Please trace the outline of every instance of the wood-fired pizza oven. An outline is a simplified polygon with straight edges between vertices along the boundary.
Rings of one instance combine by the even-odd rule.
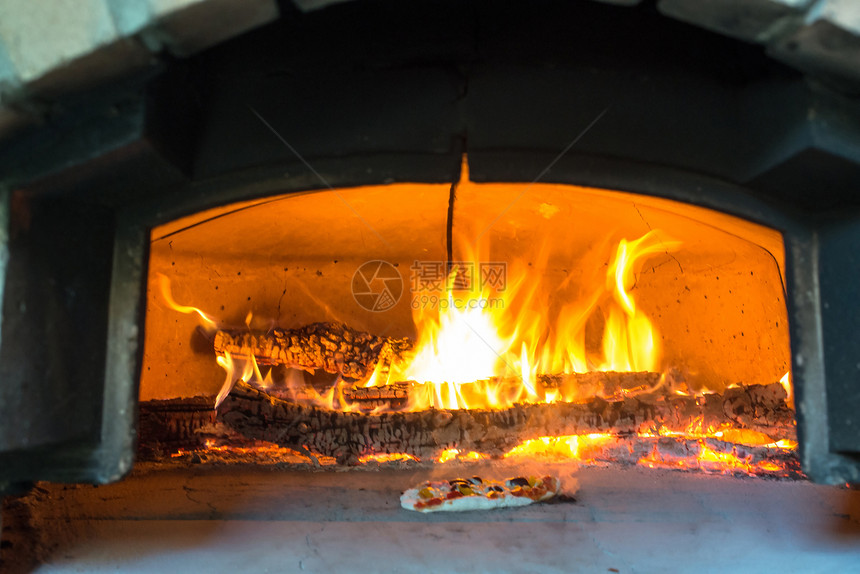
[[[20,128],[0,144],[0,494],[37,481],[103,483],[121,480],[140,459],[190,464],[297,456],[331,465],[381,464],[375,455],[406,455],[408,472],[460,456],[495,460],[546,434],[578,436],[580,450],[601,463],[684,466],[679,449],[697,448],[695,456],[749,456],[761,477],[803,476],[828,485],[860,482],[860,362],[857,249],[860,245],[860,105],[856,69],[842,64],[857,54],[857,35],[831,32],[839,7],[803,10],[789,2],[766,0],[767,10],[728,17],[730,3],[655,2],[409,2],[277,3],[268,24],[204,50],[173,50],[85,89],[19,90],[13,104],[41,121]],[[396,370],[400,354],[414,352],[436,327],[434,343],[473,367],[482,360],[468,340],[499,336],[506,346],[490,344],[501,371],[468,371],[469,385],[426,391],[416,369]],[[454,290],[486,304],[495,297],[516,321],[492,313],[490,335],[460,313],[465,332],[440,334]],[[613,329],[632,337],[645,321],[658,358],[649,362]],[[450,282],[471,270],[474,281],[497,279],[490,291]],[[499,383],[477,400],[475,380]],[[687,417],[678,429],[665,422],[683,412]],[[788,449],[762,455],[778,441]],[[622,442],[604,445],[602,431]]]

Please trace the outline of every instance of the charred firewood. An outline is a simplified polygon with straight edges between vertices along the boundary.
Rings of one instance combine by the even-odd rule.
[[[596,371],[583,373],[555,374],[550,375],[542,374],[535,377],[540,396],[545,396],[550,390],[563,390],[565,395],[599,397],[610,400],[622,398],[630,394],[653,392],[660,389],[662,374],[654,372],[626,372]],[[344,390],[344,397],[348,403],[358,403],[362,409],[367,405],[370,409],[388,406],[394,411],[408,402],[409,397],[420,385],[414,381],[404,381],[386,385],[356,388]],[[476,382],[480,388],[495,387],[497,396],[509,396],[523,388],[522,378],[518,377],[494,377]],[[464,394],[469,394],[469,383],[460,386]]]
[[[409,392],[414,384],[410,382],[402,382],[389,385],[344,389],[344,399],[347,404],[357,404],[362,411],[372,411],[378,409],[396,410],[405,407],[408,403]]]
[[[162,450],[173,447],[192,448],[198,447],[201,439],[197,431],[203,426],[214,421],[215,396],[184,399],[158,400],[142,402],[140,406],[140,419],[141,449],[151,449],[155,447]],[[661,378],[659,373],[649,372],[590,372],[552,375],[539,375],[535,378],[543,393],[555,389],[575,387],[580,393],[612,400],[620,399],[627,393],[636,393],[658,389]],[[363,412],[386,409],[397,410],[407,406],[410,392],[414,392],[417,383],[410,381],[370,387],[344,388],[341,395],[345,404],[357,406]],[[265,391],[269,396],[293,403],[311,404],[320,398],[319,392],[310,387],[306,389],[284,389],[272,388]],[[521,379],[517,377],[495,377],[485,381],[502,389],[522,387]]]
[[[262,389],[271,396],[291,402],[308,405],[327,406],[334,404],[354,406],[365,413],[375,410],[400,410],[411,404],[426,404],[424,400],[430,400],[429,385],[420,384],[415,381],[404,381],[383,385],[364,387],[338,380],[323,387],[305,382],[305,386],[297,385],[272,385]],[[627,396],[658,392],[665,392],[666,382],[659,372],[588,372],[536,376],[534,388],[530,390],[538,396],[540,402],[553,402],[545,399],[552,396],[563,396],[574,403],[578,397],[598,397],[610,400],[617,400]],[[466,404],[483,404],[489,392],[498,400],[507,404],[519,402],[530,394],[520,377],[506,376],[488,378],[459,386],[458,395]]]
[[[205,426],[215,422],[214,397],[197,397],[193,398],[147,401],[140,403],[139,424],[138,458],[143,459],[156,458],[165,452],[181,448],[194,448],[202,446],[204,438],[196,431]]]
[[[217,354],[230,353],[233,357],[246,358],[253,356],[259,365],[279,365],[308,370],[321,370],[353,379],[361,379],[370,375],[380,361],[384,366],[402,360],[404,354],[412,348],[411,340],[382,337],[357,331],[339,323],[315,323],[298,329],[290,330],[274,329],[269,332],[253,332],[237,330],[215,332],[214,349]]]
[[[390,401],[408,399],[409,390],[413,385],[409,382],[388,385],[349,389],[344,392],[346,398],[351,402],[376,401],[383,400]]]
[[[793,412],[785,403],[785,391],[779,383],[731,388],[719,394],[688,396],[673,394],[651,394],[611,401],[596,397],[581,403],[519,404],[504,410],[432,410],[370,414],[335,411],[301,405],[275,398],[240,381],[219,408],[218,419],[245,436],[293,448],[306,448],[313,453],[334,457],[341,463],[355,463],[362,454],[405,452],[419,458],[436,458],[446,449],[454,448],[499,456],[525,440],[546,436],[579,435],[593,433],[606,433],[615,435],[658,434],[661,430],[684,431],[693,426],[703,431],[725,426],[757,431],[775,439],[793,439],[795,435]]]

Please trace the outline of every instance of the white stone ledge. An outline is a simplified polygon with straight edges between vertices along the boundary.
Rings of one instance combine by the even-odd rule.
[[[36,96],[58,91],[70,91],[96,81],[107,79],[148,62],[152,54],[165,49],[178,56],[186,56],[275,19],[278,14],[276,0],[0,0],[0,88],[17,85]]]
[[[163,50],[182,58],[278,18],[277,0],[0,0],[0,138],[7,136],[18,127],[34,119],[27,100],[51,101],[63,94],[77,91],[132,73],[155,63]]]

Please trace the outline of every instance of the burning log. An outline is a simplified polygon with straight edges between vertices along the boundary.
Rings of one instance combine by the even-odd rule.
[[[653,468],[673,468],[732,474],[745,474],[758,476],[803,478],[798,456],[791,448],[775,448],[770,445],[744,445],[714,438],[693,438],[646,436],[581,435],[572,437],[560,437],[548,440],[528,441],[518,447],[509,455],[515,459],[519,456],[572,457],[587,463],[632,465],[639,464]]]
[[[654,468],[669,468],[698,469],[707,472],[789,478],[804,478],[799,458],[794,450],[786,448],[774,448],[767,446],[740,445],[712,438],[692,440],[688,439],[650,438],[634,437],[621,443],[621,448],[616,448],[609,452],[604,452],[595,459],[607,462],[624,461],[640,464]]]
[[[237,330],[219,330],[214,336],[214,349],[217,354],[229,353],[235,357],[246,359],[253,357],[260,365],[281,365],[308,370],[322,369],[327,372],[354,379],[361,379],[371,374],[377,363],[382,362],[384,366],[403,359],[403,354],[412,348],[411,340],[384,337],[357,331],[338,323],[314,323],[295,330],[274,329],[268,333]]]
[[[795,438],[793,413],[785,403],[785,391],[779,383],[730,388],[723,392],[695,397],[673,394],[651,394],[611,401],[596,397],[582,403],[519,404],[504,410],[437,410],[367,414],[334,411],[296,404],[271,396],[240,381],[219,408],[218,419],[245,436],[336,458],[341,463],[354,463],[364,454],[401,452],[421,458],[438,458],[443,451],[453,448],[499,456],[524,441],[538,437],[606,433],[614,435],[657,434],[662,430],[684,432],[693,426],[702,430],[726,427],[755,430],[777,440]]]
[[[555,374],[550,375],[542,374],[535,377],[541,396],[545,396],[547,391],[555,389],[566,389],[570,395],[575,391],[576,396],[600,397],[606,399],[619,399],[628,394],[653,391],[659,386],[662,374],[654,372],[618,372],[594,371],[583,373]],[[381,407],[388,407],[395,410],[406,405],[410,395],[419,385],[412,380],[385,385],[344,389],[344,397],[348,403],[357,403],[362,410],[371,410]],[[494,377],[478,382],[502,391],[523,389],[521,377]],[[463,385],[464,392],[468,393],[468,385]]]
[[[407,382],[388,385],[349,389],[344,392],[346,398],[351,402],[394,401],[398,401],[407,399],[412,384]]]
[[[400,382],[389,385],[347,389],[344,390],[344,399],[349,404],[357,404],[362,411],[371,411],[381,408],[395,410],[405,407],[408,402],[409,392],[413,386],[413,382]]]

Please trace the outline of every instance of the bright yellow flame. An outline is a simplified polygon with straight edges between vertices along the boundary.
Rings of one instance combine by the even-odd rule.
[[[602,277],[602,265],[595,265],[592,282],[577,288],[584,289],[569,299],[569,285],[548,286],[535,278],[544,275],[548,267],[549,248],[542,249],[530,262],[512,261],[506,265],[506,288],[498,289],[479,283],[474,277],[471,285],[458,282],[462,269],[455,266],[444,282],[444,295],[437,297],[430,293],[415,294],[413,318],[418,334],[414,352],[405,365],[394,365],[388,380],[408,380],[418,383],[409,394],[409,409],[507,408],[515,403],[570,401],[578,396],[575,388],[544,389],[538,379],[538,374],[560,374],[591,371],[655,371],[660,369],[659,335],[651,321],[636,304],[635,286],[644,264],[650,256],[678,249],[680,242],[661,239],[658,231],[651,231],[634,241],[622,239],[608,263],[605,281]],[[586,325],[594,314],[603,314],[602,349],[587,351],[585,341]],[[490,257],[475,244],[463,250],[473,273]],[[384,385],[375,372],[364,386]]]
[[[438,462],[443,463],[447,462],[451,460],[456,459],[460,451],[457,449],[447,449],[441,453],[437,460]]]
[[[597,370],[632,371],[651,371],[659,369],[660,352],[656,330],[647,316],[636,307],[635,299],[630,292],[635,285],[636,279],[648,257],[660,253],[667,253],[680,247],[680,242],[661,239],[657,231],[653,230],[636,240],[629,242],[624,238],[620,241],[614,258],[607,271],[606,287],[612,294],[618,305],[610,310],[603,340],[604,364]]]
[[[226,352],[223,356],[217,356],[216,361],[219,366],[225,370],[225,380],[217,396],[216,395],[215,408],[217,409],[232,389],[232,388],[236,381],[235,374],[235,365],[230,353]]]
[[[384,386],[390,383],[391,377],[390,371],[384,376],[382,375],[383,361],[378,361],[371,375],[363,385],[365,388],[377,386]]]
[[[184,314],[197,314],[202,320],[205,327],[214,329],[217,328],[217,321],[196,307],[180,305],[174,299],[172,295],[170,281],[164,274],[157,273],[159,287],[164,300],[170,308],[175,310]]]
[[[504,458],[529,457],[538,456],[542,457],[587,460],[593,459],[593,450],[601,447],[616,440],[613,435],[598,433],[592,433],[585,435],[571,435],[551,437],[546,436],[525,441],[504,454]]]
[[[537,394],[534,383],[533,374],[530,368],[529,363],[528,350],[524,341],[521,350],[520,369],[521,367],[521,380],[523,385],[527,392],[527,395],[531,398],[536,398]]]
[[[435,315],[419,312],[416,317],[420,329],[417,350],[402,378],[420,383],[435,383],[435,388],[423,398],[432,400],[432,406],[451,409],[469,408],[461,394],[461,385],[492,377],[499,371],[498,364],[502,359],[501,354],[509,348],[510,343],[501,337],[492,315],[462,299],[456,298],[449,292],[448,298],[439,300],[439,312]]]
[[[785,402],[790,408],[794,409],[794,403],[793,384],[792,384],[790,371],[785,373],[783,377],[779,381],[785,390],[787,395]]]
[[[489,457],[486,455],[473,451],[463,452],[460,450],[455,448],[451,448],[443,451],[437,459],[437,463],[445,463],[454,460],[483,460]]]
[[[709,434],[709,436],[713,436],[727,442],[752,446],[768,446],[774,443],[773,439],[769,436],[763,433],[753,430],[745,429],[724,428],[726,429],[716,431]]]
[[[259,378],[260,382],[264,380],[253,356],[248,360],[234,359],[229,352],[221,356],[216,356],[216,362],[225,372],[225,380],[215,399],[215,409],[220,405],[232,389],[239,378],[247,382],[253,380],[255,373]],[[212,317],[198,308],[191,306],[180,305],[173,299],[169,277],[157,272],[159,289],[164,300],[169,307],[184,314],[197,314],[201,320],[201,324],[210,332],[218,327],[217,321]],[[252,316],[250,312],[246,318],[246,324],[250,324]],[[238,362],[241,369],[241,375],[237,378],[236,374],[240,369],[236,368]]]
[[[602,370],[629,371],[659,370],[660,362],[659,336],[648,317],[638,308],[634,294],[637,278],[649,256],[677,249],[679,242],[660,239],[656,230],[633,241],[621,239],[614,254],[595,251],[595,257],[611,256],[606,264],[593,261],[592,280],[583,282],[571,298],[567,279],[557,286],[536,279],[546,275],[550,250],[548,244],[528,262],[522,259],[505,265],[503,286],[483,283],[482,263],[491,260],[476,244],[465,250],[465,263],[453,265],[443,284],[444,293],[419,294],[413,317],[418,334],[414,353],[402,364],[393,365],[383,374],[380,361],[368,379],[357,384],[366,387],[382,386],[394,381],[414,381],[406,409],[506,408],[516,403],[570,401],[579,397],[580,391],[569,384],[546,389],[539,376]],[[264,376],[254,357],[240,358],[224,355],[217,362],[225,371],[225,381],[216,400],[220,405],[238,379],[265,389],[272,387],[271,369]],[[296,385],[296,397],[315,406],[347,411],[360,411],[360,405],[348,402],[346,392],[351,384],[340,379],[323,395],[304,385]],[[216,327],[216,321],[198,308],[180,305],[172,299],[168,277],[158,274],[158,280],[165,302],[180,313],[196,313],[210,329]],[[585,325],[596,315],[602,315],[602,348],[586,350]],[[471,281],[462,282],[464,271],[471,275]],[[248,313],[245,323],[250,328],[253,315]]]

